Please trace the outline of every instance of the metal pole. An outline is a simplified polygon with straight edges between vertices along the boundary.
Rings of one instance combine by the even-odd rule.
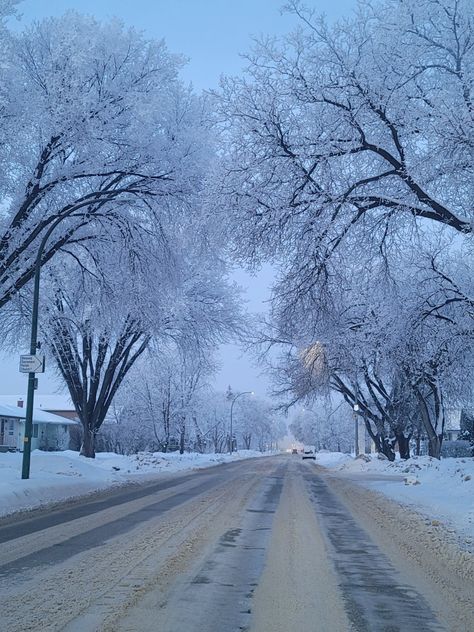
[[[233,450],[233,438],[232,440],[233,432],[233,415],[232,417],[234,403],[237,398],[236,396],[232,401],[231,403],[230,416],[230,426],[229,447],[229,453],[232,454]]]
[[[358,426],[358,420],[357,415],[354,411],[354,422],[355,442],[355,456],[358,456],[360,452],[359,451],[359,447]]]
[[[357,414],[359,410],[359,406],[356,402],[353,407],[354,418],[354,422],[355,444],[355,456],[358,456],[360,452],[359,443],[358,421],[358,416]]]
[[[43,238],[37,254],[35,266],[34,287],[31,328],[30,351],[30,355],[36,355],[38,344],[37,338],[39,306],[39,298],[41,261],[44,248],[49,237],[54,229],[64,217],[60,216],[50,227]],[[34,371],[28,374],[28,384],[24,440],[22,466],[22,479],[28,479],[30,471],[31,449],[31,443],[33,420],[34,392],[36,379]]]
[[[28,479],[30,470],[31,446],[33,410],[34,402],[35,378],[35,373],[30,372],[28,375],[28,385],[25,424],[22,469],[22,479]],[[36,355],[37,347],[38,312],[39,302],[40,265],[37,264],[40,259],[37,258],[36,264],[34,284],[33,304],[30,346],[30,355]]]

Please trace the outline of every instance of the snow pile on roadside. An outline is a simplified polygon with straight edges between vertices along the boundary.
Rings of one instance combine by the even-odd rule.
[[[342,471],[361,472],[380,472],[385,474],[402,476],[406,479],[416,479],[421,483],[447,481],[451,480],[462,482],[468,482],[474,479],[474,458],[445,458],[440,460],[427,456],[413,457],[407,460],[397,460],[393,462],[379,458],[375,455],[365,455],[365,459],[351,457],[342,461],[338,469]]]
[[[370,460],[356,459],[341,454],[338,460],[337,453],[330,458],[325,454],[322,459],[317,454],[317,463],[337,471],[372,489],[379,491],[403,504],[408,505],[430,517],[434,523],[438,521],[452,527],[469,538],[474,538],[474,458],[446,458],[439,461],[428,456],[414,457],[406,461],[400,460],[393,462],[378,459],[376,455],[370,455]]]
[[[319,451],[316,456],[316,460],[318,464],[324,467],[335,468],[342,465],[353,461],[353,457],[349,454],[338,452]]]
[[[251,450],[242,450],[231,454],[210,454],[190,453],[181,455],[177,452],[167,453],[152,453],[144,452],[126,457],[130,462],[127,466],[127,473],[142,472],[155,472],[156,470],[177,471],[191,468],[196,469],[243,459],[244,458],[254,458],[264,456],[259,452]]]
[[[156,474],[198,469],[232,461],[263,456],[259,451],[242,450],[231,455],[226,454],[170,453],[141,453],[129,456],[118,455],[113,453],[98,453],[95,459],[84,458],[74,451],[54,452],[44,452],[34,450],[31,457],[30,480],[21,480],[22,453],[0,453],[0,516],[5,516],[16,511],[25,510],[106,489],[118,485],[151,477]]]

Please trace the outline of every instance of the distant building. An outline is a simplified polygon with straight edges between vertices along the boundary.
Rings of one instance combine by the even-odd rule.
[[[461,439],[473,441],[474,437],[474,411],[468,408],[450,409],[446,411],[446,423],[444,435],[446,440],[451,441],[455,441]]]
[[[445,440],[450,441],[457,441],[459,437],[461,431],[460,428],[453,428],[445,430],[444,434]]]
[[[70,418],[35,408],[33,412],[32,449],[53,450],[63,450],[69,447],[69,430],[71,426],[76,426],[78,422]],[[23,451],[25,427],[25,415],[26,411],[20,399],[17,406],[0,403],[0,451],[13,450]]]

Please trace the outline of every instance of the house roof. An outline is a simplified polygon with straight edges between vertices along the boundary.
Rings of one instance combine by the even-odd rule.
[[[61,425],[76,425],[77,422],[67,418],[52,414],[40,409],[34,408],[33,413],[33,423],[41,423]],[[26,413],[26,408],[10,405],[0,403],[0,417],[10,417],[20,419],[25,419]]]

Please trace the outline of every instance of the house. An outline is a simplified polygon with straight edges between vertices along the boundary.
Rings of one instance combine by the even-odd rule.
[[[458,409],[447,409],[446,414],[445,439],[449,441],[458,441],[461,435],[464,440],[474,439],[474,412],[472,408],[462,408]]]
[[[68,448],[69,442],[69,427],[77,425],[76,421],[36,408],[33,411],[33,427],[31,449],[54,450],[63,450]],[[0,403],[0,446],[6,449],[23,451],[25,424],[25,409],[21,400],[17,406],[9,405]]]
[[[461,428],[450,428],[446,430],[445,430],[444,434],[445,440],[450,441],[457,441],[461,432]]]

